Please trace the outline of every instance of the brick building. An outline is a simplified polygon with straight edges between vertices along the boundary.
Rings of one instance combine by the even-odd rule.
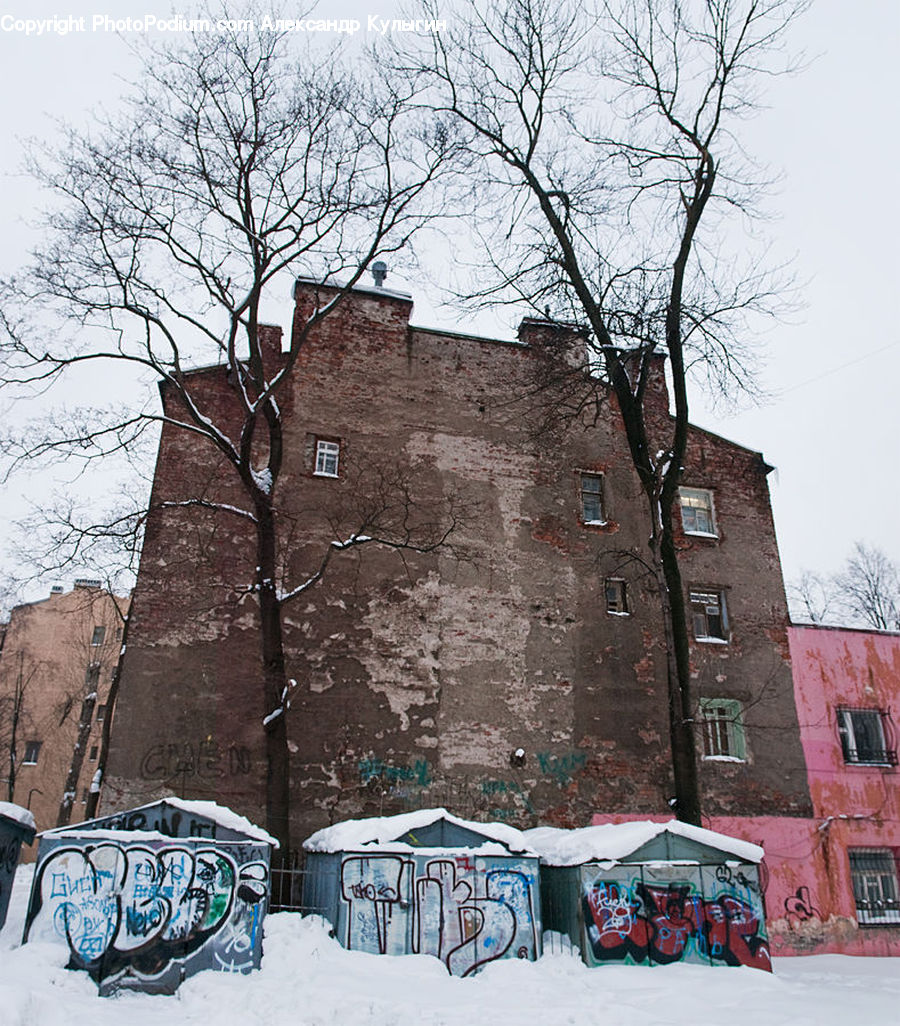
[[[341,818],[444,804],[463,815],[515,823],[585,824],[596,810],[662,813],[672,795],[663,635],[654,586],[639,564],[648,531],[642,496],[612,397],[575,419],[544,415],[565,406],[565,384],[547,383],[547,348],[564,343],[577,355],[577,338],[541,321],[525,320],[516,343],[410,326],[411,298],[382,289],[357,289],[320,324],[279,401],[286,422],[285,467],[276,496],[287,587],[313,573],[331,542],[354,534],[368,506],[397,499],[391,515],[421,529],[454,511],[458,521],[448,546],[423,555],[364,545],[335,554],[323,580],[284,610],[288,672],[297,682],[289,715],[294,837]],[[259,821],[263,819],[265,767],[253,576],[255,545],[241,518],[222,511],[170,505],[198,497],[241,506],[241,492],[211,448],[167,424],[163,429],[131,624],[103,803],[104,813],[170,793],[220,801]],[[696,427],[689,442],[678,540],[694,625],[693,648],[705,807],[721,814],[809,815],[810,801],[791,686],[786,605],[762,455]],[[221,423],[234,401],[221,366],[194,371],[193,395]],[[662,360],[652,389],[658,417],[669,417]],[[295,293],[300,318],[319,287],[301,280]],[[272,367],[280,358],[280,330],[266,329]]]
[[[0,797],[32,809],[38,830],[56,827],[67,780],[72,773],[74,798],[71,808],[71,822],[79,821],[97,764],[109,688],[121,645],[123,617],[129,600],[112,596],[95,580],[81,579],[67,592],[55,587],[48,598],[12,609],[0,657]],[[75,752],[81,719],[85,723],[83,748]],[[13,793],[8,792],[12,753],[14,775]]]

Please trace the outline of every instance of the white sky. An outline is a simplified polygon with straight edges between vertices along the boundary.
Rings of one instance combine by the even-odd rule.
[[[790,579],[804,569],[835,570],[858,539],[883,547],[893,558],[900,558],[895,529],[900,488],[891,452],[899,442],[900,334],[894,309],[899,273],[900,204],[897,193],[898,55],[900,51],[900,5],[894,0],[814,0],[812,8],[793,29],[794,47],[804,48],[811,63],[797,76],[772,80],[765,98],[769,107],[741,133],[749,150],[785,176],[771,204],[781,216],[771,227],[775,259],[793,258],[805,305],[789,324],[778,325],[768,336],[765,382],[772,396],[766,405],[732,415],[706,409],[695,396],[693,421],[762,452],[778,471],[770,477],[785,575]],[[0,275],[26,262],[32,232],[28,224],[41,204],[41,196],[21,173],[21,136],[52,136],[54,117],[79,124],[96,104],[112,105],[135,67],[126,36],[90,29],[93,14],[118,17],[168,14],[168,5],[128,0],[69,3],[19,0],[0,9],[16,18],[85,16],[88,32],[35,37],[0,30],[0,90],[5,108],[0,156]],[[424,284],[394,277],[386,284],[413,292],[415,324],[453,326],[454,314],[434,308],[438,297]],[[335,0],[322,6],[322,16],[366,19],[370,14],[389,18],[400,5],[394,0]],[[10,524],[24,509],[22,494],[40,491],[40,481],[15,481],[0,494],[0,567]],[[476,330],[512,336],[512,323],[483,321]],[[434,251],[423,255],[437,272],[453,255]],[[20,418],[24,413],[0,404],[0,417]],[[190,17],[196,8],[178,4],[179,15]],[[282,316],[286,327],[290,301],[285,296]]]

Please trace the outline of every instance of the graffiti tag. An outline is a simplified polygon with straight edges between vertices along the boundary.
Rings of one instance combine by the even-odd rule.
[[[405,954],[410,928],[412,952],[435,955],[453,975],[468,976],[490,961],[511,956],[534,959],[537,953],[537,935],[532,896],[532,877],[525,872],[479,859],[474,867],[470,858],[409,859],[394,855],[344,858],[341,873],[341,894],[348,907],[347,947],[385,954]]]
[[[145,753],[141,762],[140,774],[143,779],[162,780],[184,776],[195,776],[214,779],[223,777],[250,774],[252,767],[252,759],[249,751],[246,747],[235,745],[224,747],[211,738],[196,742],[160,743],[152,746]]]

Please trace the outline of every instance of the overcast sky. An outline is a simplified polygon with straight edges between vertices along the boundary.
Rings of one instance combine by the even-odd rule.
[[[900,560],[896,527],[900,489],[895,451],[900,441],[900,335],[896,312],[900,265],[900,201],[898,197],[898,55],[900,51],[900,4],[895,0],[814,0],[812,8],[793,29],[793,45],[806,51],[809,65],[797,76],[772,80],[767,87],[767,109],[741,133],[749,149],[784,176],[771,205],[780,215],[771,226],[774,260],[792,258],[802,288],[803,310],[768,334],[765,382],[771,397],[764,405],[735,414],[710,410],[695,396],[693,421],[759,451],[778,469],[770,478],[783,565],[789,580],[803,569],[835,570],[858,539],[877,545]],[[15,18],[84,16],[87,32],[29,37],[0,20],[0,87],[5,105],[0,156],[0,275],[24,263],[34,235],[30,225],[42,197],[21,173],[21,136],[52,136],[56,117],[79,125],[96,104],[112,105],[135,68],[129,45],[136,36],[91,27],[95,14],[115,19],[168,14],[167,2],[52,3],[31,1],[0,6],[0,14]],[[414,323],[427,326],[454,326],[454,314],[440,308],[428,283],[394,278],[386,284],[414,293]],[[22,491],[40,491],[39,481],[4,485],[0,515],[0,550],[24,507]],[[336,0],[322,8],[329,18],[389,17],[399,6],[390,0],[370,3]],[[513,337],[513,324],[507,320],[483,323],[481,330]],[[424,253],[434,269],[452,260],[452,253]],[[0,404],[0,416],[19,419],[25,411]],[[179,4],[178,14],[189,19],[195,8]]]

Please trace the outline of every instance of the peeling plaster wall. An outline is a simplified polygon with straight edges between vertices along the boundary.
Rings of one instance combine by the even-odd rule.
[[[317,566],[330,540],[354,532],[362,511],[400,478],[415,498],[411,520],[433,521],[453,509],[459,521],[449,548],[416,555],[366,545],[335,557],[324,580],[285,610],[288,673],[297,680],[289,721],[296,837],[335,819],[443,804],[471,817],[507,820],[517,825],[585,823],[597,807],[652,813],[664,810],[671,791],[663,636],[653,588],[621,554],[644,551],[647,522],[619,417],[607,399],[595,420],[535,430],[535,412],[515,400],[533,388],[543,369],[538,352],[529,347],[408,327],[410,304],[389,294],[358,293],[347,298],[302,350],[290,392],[280,399],[287,427],[285,471],[277,489],[287,585],[298,583]],[[261,817],[264,769],[253,600],[233,585],[251,580],[253,546],[238,517],[180,508],[160,511],[148,525],[111,764],[110,807],[121,807],[172,790],[190,797],[215,797],[251,817]],[[698,694],[744,701],[750,741],[747,763],[703,766],[706,803],[717,811],[808,813],[809,800],[793,702],[786,639],[787,615],[763,462],[759,454],[697,429],[691,437],[685,484],[714,490],[720,528],[719,539],[681,538],[687,583],[727,587],[732,636],[728,646],[693,646]],[[209,494],[240,506],[240,493],[216,459],[167,427],[163,432],[153,499],[184,500],[201,481]],[[607,523],[594,527],[580,523],[580,472],[603,473]],[[341,440],[339,479],[313,475],[316,437]],[[607,615],[603,580],[610,575],[627,577],[631,616]],[[173,745],[171,761],[152,765],[169,776],[148,778],[140,752],[149,745]],[[209,404],[228,403],[220,370],[197,372]],[[195,746],[208,740],[224,756],[210,773]],[[655,384],[659,418],[668,416],[662,377]],[[511,766],[510,755],[522,747],[526,764]],[[311,297],[299,289],[298,318]],[[179,764],[179,745],[195,745]]]

